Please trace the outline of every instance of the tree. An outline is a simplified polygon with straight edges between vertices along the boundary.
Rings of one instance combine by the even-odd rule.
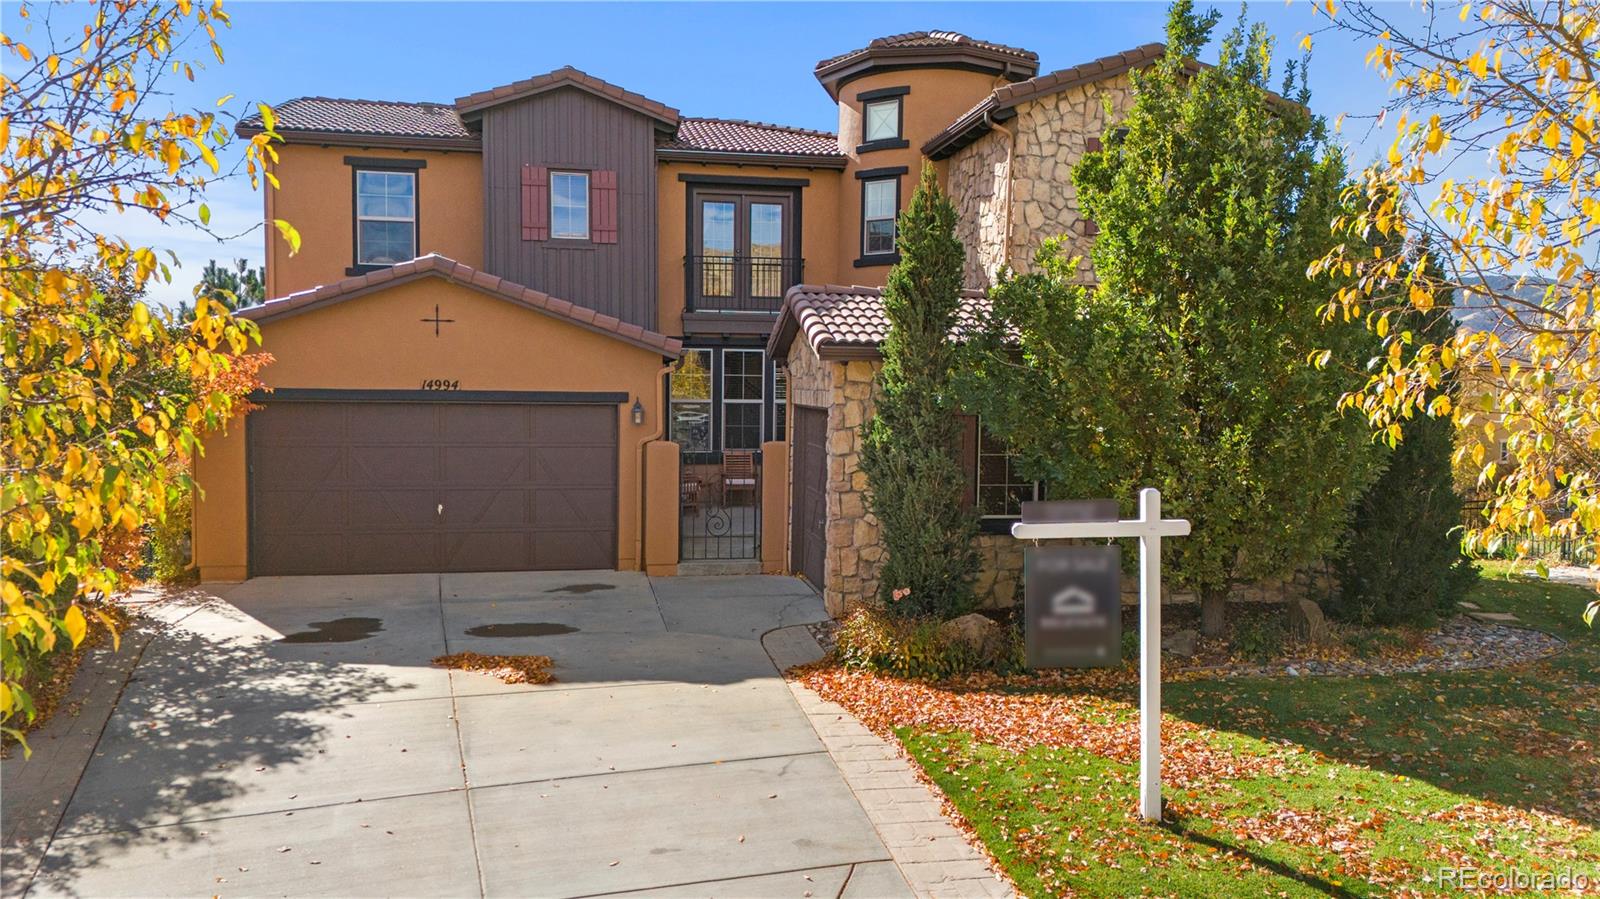
[[[1451,613],[1476,578],[1476,570],[1461,551],[1462,501],[1455,488],[1452,461],[1456,429],[1448,417],[1420,415],[1402,422],[1403,440],[1394,449],[1381,476],[1360,499],[1335,564],[1338,587],[1327,608],[1331,616],[1361,624],[1424,623],[1438,615]],[[1397,319],[1397,325],[1429,341],[1448,341],[1456,327],[1450,297],[1440,297],[1429,312],[1413,310]],[[1447,383],[1446,396],[1457,397],[1460,387]]]
[[[260,303],[265,300],[264,267],[251,268],[247,259],[238,258],[233,269],[222,268],[213,260],[209,260],[195,289],[196,296],[204,296],[231,312],[244,307]],[[178,317],[181,321],[193,318],[194,304],[183,303],[180,307]]]
[[[1235,584],[1287,574],[1327,555],[1343,529],[1353,502],[1381,462],[1357,417],[1340,415],[1333,406],[1357,377],[1347,369],[1310,367],[1306,356],[1328,337],[1318,311],[1324,296],[1306,279],[1304,267],[1332,244],[1325,225],[1335,215],[1345,173],[1342,158],[1325,140],[1323,123],[1308,112],[1300,68],[1289,66],[1283,98],[1268,93],[1272,45],[1263,27],[1236,27],[1223,41],[1217,67],[1195,67],[1190,61],[1207,42],[1218,15],[1196,15],[1188,1],[1171,7],[1167,55],[1147,71],[1135,73],[1132,110],[1073,173],[1084,215],[1100,226],[1091,254],[1097,285],[1086,289],[1071,283],[1077,260],[1060,260],[1052,243],[1043,248],[1038,273],[1003,280],[992,292],[993,314],[985,338],[971,343],[962,392],[990,430],[1016,448],[1025,466],[1057,495],[1134,497],[1139,486],[1158,486],[1194,525],[1192,537],[1170,543],[1176,577],[1201,595],[1204,632],[1221,633],[1227,595]],[[1347,328],[1346,338],[1364,338],[1360,328]]]
[[[151,277],[171,277],[152,246],[138,246],[85,224],[99,214],[128,213],[204,227],[210,218],[203,190],[222,173],[218,154],[230,143],[230,130],[214,110],[176,111],[166,107],[160,83],[201,63],[183,56],[194,42],[222,60],[215,29],[228,21],[219,3],[117,1],[78,6],[48,5],[37,11],[29,3],[10,8],[7,23],[22,28],[0,36],[6,59],[0,95],[0,314],[5,320],[0,388],[0,441],[5,479],[0,498],[0,530],[7,548],[0,565],[4,610],[0,623],[0,725],[16,736],[16,716],[33,716],[23,679],[42,657],[82,641],[100,601],[123,585],[123,577],[105,556],[101,535],[114,526],[130,532],[162,517],[172,497],[187,484],[187,465],[207,428],[222,426],[237,409],[239,359],[256,333],[203,297],[191,321],[176,327],[156,317],[139,297]],[[267,130],[247,143],[235,169],[257,183],[277,138],[270,110],[261,107]],[[276,228],[295,250],[299,238],[286,222]],[[169,374],[181,375],[194,389],[174,387]]]
[[[882,346],[883,364],[877,376],[874,416],[863,425],[861,467],[868,479],[868,505],[878,521],[886,553],[880,581],[880,597],[892,611],[906,616],[921,615],[954,618],[975,606],[972,582],[977,570],[975,514],[964,504],[965,479],[959,458],[961,427],[950,383],[956,350],[948,338],[960,303],[964,250],[954,234],[955,210],[939,187],[932,165],[925,163],[920,182],[898,224],[900,261],[891,269],[883,295],[890,330]]]
[[[1458,7],[1458,16],[1430,14],[1424,27],[1412,30],[1366,3],[1318,9],[1335,27],[1373,40],[1369,61],[1392,86],[1385,116],[1394,120],[1394,140],[1385,158],[1368,167],[1350,190],[1351,210],[1334,221],[1337,242],[1311,270],[1338,279],[1328,317],[1363,321],[1383,342],[1366,383],[1344,397],[1392,445],[1403,441],[1406,421],[1419,415],[1450,416],[1463,431],[1485,433],[1489,440],[1464,439],[1457,451],[1473,464],[1490,498],[1483,523],[1467,535],[1468,548],[1495,552],[1508,543],[1525,557],[1531,550],[1530,536],[1559,536],[1600,544],[1600,276],[1594,250],[1600,223],[1600,5],[1537,0],[1492,0]],[[1407,310],[1429,311],[1436,295],[1472,295],[1489,324],[1448,334],[1425,335],[1400,325]],[[1448,393],[1452,375],[1483,386],[1456,403]],[[1510,466],[1485,449],[1504,433]],[[1599,599],[1587,610],[1590,621],[1600,609]]]

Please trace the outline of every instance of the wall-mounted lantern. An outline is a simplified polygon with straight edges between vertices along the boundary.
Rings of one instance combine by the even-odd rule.
[[[640,401],[636,399],[631,408],[632,421],[634,425],[643,425],[645,410]]]

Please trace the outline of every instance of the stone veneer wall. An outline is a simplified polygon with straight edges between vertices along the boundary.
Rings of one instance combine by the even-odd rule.
[[[957,208],[956,235],[966,249],[965,284],[970,287],[986,287],[992,285],[1000,268],[1004,265],[1010,225],[1011,181],[1011,134],[1002,128],[996,128],[952,157],[947,173],[947,190]]]
[[[880,362],[863,360],[845,362],[820,360],[801,339],[792,345],[787,363],[790,395],[797,405],[828,409],[827,460],[827,521],[823,597],[828,613],[838,617],[877,592],[883,555],[878,522],[866,506],[867,479],[860,467],[861,425],[871,415],[873,383]],[[976,584],[983,605],[1000,608],[1012,604],[1021,571],[1021,546],[1008,535],[982,534],[976,540],[983,566]]]
[[[966,277],[969,287],[991,286],[1000,267],[1007,266],[1021,272],[1032,271],[1034,254],[1045,239],[1065,235],[1065,252],[1087,258],[1091,242],[1085,230],[1070,172],[1087,151],[1087,140],[1100,137],[1107,127],[1106,101],[1110,101],[1113,121],[1132,105],[1132,86],[1126,73],[1098,82],[1082,85],[1020,105],[1014,118],[953,155],[948,167],[947,188],[958,211],[958,236],[967,247]],[[1087,260],[1081,269],[1086,279],[1090,276]]]

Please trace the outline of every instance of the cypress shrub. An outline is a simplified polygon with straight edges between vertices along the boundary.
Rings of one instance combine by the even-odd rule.
[[[1455,488],[1452,467],[1454,424],[1448,416],[1433,417],[1420,413],[1402,424],[1402,440],[1390,456],[1388,467],[1360,499],[1334,566],[1340,584],[1329,602],[1329,616],[1360,625],[1427,624],[1452,611],[1477,578],[1475,567],[1462,555],[1460,540],[1462,501]],[[1412,327],[1426,343],[1448,340],[1454,323],[1446,301],[1429,314],[1413,313],[1402,327]]]
[[[950,384],[956,349],[948,338],[958,312],[965,252],[955,235],[955,210],[938,186],[932,165],[925,163],[920,183],[898,222],[899,262],[890,270],[883,298],[890,331],[882,346],[883,364],[877,377],[874,416],[863,424],[861,467],[868,479],[868,506],[877,519],[886,554],[879,589],[881,603],[898,616],[952,618],[971,611],[977,605],[972,583],[979,564],[972,542],[977,530],[976,514],[964,505],[965,479],[959,457],[961,429]]]

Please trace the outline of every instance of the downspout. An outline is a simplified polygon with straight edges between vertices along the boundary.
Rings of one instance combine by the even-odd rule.
[[[637,447],[637,465],[639,485],[639,494],[636,527],[635,557],[642,573],[646,568],[643,547],[646,514],[645,449],[648,444],[664,436],[666,423],[665,408],[667,400],[667,383],[665,379],[677,365],[670,362],[659,369],[655,377],[658,387],[657,399],[664,404],[658,415],[658,423],[654,433],[640,440]]]

